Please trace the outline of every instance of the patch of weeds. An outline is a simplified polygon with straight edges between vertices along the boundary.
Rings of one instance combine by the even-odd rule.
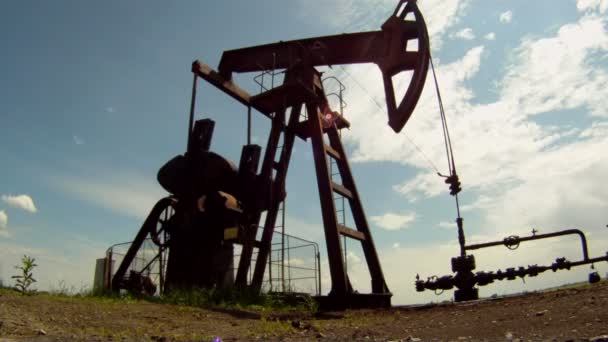
[[[57,287],[52,286],[48,293],[51,295],[58,296],[62,296],[66,297],[70,296],[74,296],[78,294],[74,286],[68,286],[66,282],[64,280],[60,280],[57,285]]]
[[[260,335],[264,338],[275,336],[282,336],[296,332],[290,321],[282,321],[278,319],[271,320],[262,315],[259,325],[255,328],[257,328],[255,333]]]
[[[12,276],[11,278],[15,279],[16,284],[15,287],[22,295],[29,295],[35,292],[30,288],[32,284],[36,282],[36,279],[33,278],[33,269],[38,266],[35,262],[35,258],[24,255],[21,260],[21,265],[14,267],[21,272],[20,274]]]
[[[259,293],[248,290],[239,290],[235,288],[213,288],[209,289],[199,288],[189,288],[173,289],[160,297],[156,296],[138,295],[127,292],[115,292],[107,290],[82,289],[77,292],[74,287],[68,287],[65,281],[60,281],[57,287],[47,295],[72,298],[80,298],[101,303],[112,303],[129,304],[144,301],[161,304],[171,304],[188,307],[233,309],[240,310],[249,310],[259,312],[269,312],[313,316],[318,312],[318,304],[312,297],[294,293]]]
[[[209,289],[197,288],[191,289],[173,289],[168,293],[159,298],[155,297],[148,298],[148,300],[163,303],[207,308],[214,307],[246,309],[250,309],[258,311],[265,308],[273,308],[275,309],[289,306],[282,301],[271,295],[265,294],[260,294],[252,291],[244,290],[240,291],[234,288],[213,288]]]

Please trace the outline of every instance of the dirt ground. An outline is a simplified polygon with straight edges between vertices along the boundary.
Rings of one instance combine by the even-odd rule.
[[[21,296],[11,291],[0,291],[0,342],[31,341],[211,341],[217,336],[224,341],[462,341],[608,341],[608,282],[604,281],[597,284],[514,297],[457,304],[432,305],[421,307],[400,307],[384,310],[370,310],[323,313],[313,317],[302,314],[245,311],[218,309],[214,310],[139,301],[127,302],[110,299],[61,297],[45,295]]]

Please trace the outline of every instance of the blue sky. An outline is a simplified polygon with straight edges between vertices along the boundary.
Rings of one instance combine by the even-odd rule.
[[[23,253],[38,258],[40,288],[52,288],[62,280],[77,288],[91,283],[95,258],[102,257],[109,244],[132,240],[148,210],[164,193],[156,181],[156,172],[167,160],[184,151],[191,82],[190,63],[199,58],[215,68],[223,50],[297,38],[377,29],[394,9],[395,1],[322,0],[315,6],[303,1],[231,1],[211,6],[204,2],[108,1],[101,4],[77,1],[40,2],[26,1],[7,3],[0,14],[1,67],[0,92],[0,204],[0,276],[6,283]],[[606,0],[537,1],[419,0],[430,31],[434,58],[463,187],[461,198],[468,240],[483,241],[513,234],[527,235],[533,227],[543,232],[576,227],[590,233],[592,255],[603,254],[608,238],[606,211],[608,188],[603,181],[608,162],[602,158],[608,146],[608,96],[608,33]],[[412,140],[441,171],[447,172],[435,93],[428,82],[413,118],[399,136],[393,133],[373,98],[384,104],[380,75],[375,65],[324,68],[325,74],[338,76],[346,86],[347,116],[353,127],[343,133],[355,175],[394,301],[401,304],[448,298],[413,292],[414,275],[448,274],[450,257],[457,254],[454,205],[445,185],[412,144]],[[287,232],[322,242],[323,235],[310,144],[297,142],[288,179]],[[196,117],[210,117],[217,122],[212,149],[237,162],[245,138],[246,110],[219,91],[202,84]],[[524,246],[512,254],[499,249],[477,253],[479,269],[490,270],[533,263],[548,264],[558,256],[579,257],[575,240],[566,239],[550,243]],[[521,291],[585,278],[587,269],[548,276],[523,283],[511,282],[485,288],[481,294]],[[350,243],[349,265],[354,285],[365,292],[369,286],[361,253]],[[263,145],[270,123],[258,114],[254,118],[253,140]],[[236,79],[254,94],[250,74]],[[323,270],[326,290],[329,272]]]

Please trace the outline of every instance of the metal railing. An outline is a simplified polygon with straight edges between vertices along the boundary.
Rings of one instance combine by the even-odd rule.
[[[164,283],[166,271],[166,264],[168,253],[168,248],[162,248],[155,244],[150,237],[143,241],[142,247],[138,251],[135,257],[127,269],[124,280],[128,280],[129,276],[132,271],[147,277],[155,284],[158,284],[157,289],[155,294],[159,294],[163,292],[164,288]],[[113,267],[121,264],[132,242],[125,242],[110,246],[106,252],[106,262],[104,280],[104,286],[107,290],[111,288],[111,282],[117,270]]]
[[[262,288],[263,292],[302,292],[319,295],[321,291],[320,256],[318,244],[292,235],[275,232],[273,239],[272,248],[268,262],[268,267],[265,273],[265,280]],[[129,274],[133,271],[137,273],[150,278],[154,284],[158,284],[155,295],[163,294],[169,248],[161,248],[153,243],[152,239],[148,238],[144,242],[133,261],[126,271],[124,281],[128,281]],[[113,245],[106,250],[106,263],[104,275],[104,288],[110,289],[112,279],[116,271],[117,266],[121,263],[131,243],[130,241]],[[252,257],[249,278],[251,280],[253,265],[255,264],[257,252]],[[239,254],[235,252],[233,265],[238,265]],[[236,274],[236,268],[233,268],[233,274]],[[283,241],[285,248],[281,248]]]
[[[302,292],[317,295],[321,295],[321,282],[320,259],[319,247],[317,243],[291,235],[276,231],[273,235],[273,241],[264,278],[262,292]],[[251,281],[253,267],[257,258],[257,251],[254,251],[251,261],[251,265],[248,277]],[[236,266],[240,254],[235,253],[234,258]],[[236,272],[236,267],[232,272]]]

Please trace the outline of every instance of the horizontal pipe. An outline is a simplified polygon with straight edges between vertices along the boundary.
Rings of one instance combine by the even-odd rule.
[[[533,265],[526,268],[521,267],[508,269],[504,272],[500,270],[496,272],[479,272],[473,276],[473,281],[474,285],[484,286],[489,284],[496,280],[511,280],[517,277],[534,276],[549,270],[557,271],[564,269],[570,270],[570,268],[604,261],[608,262],[608,252],[606,255],[601,257],[590,258],[583,260],[572,262],[562,259],[560,264],[559,259],[554,264],[547,266],[539,266]],[[462,279],[451,276],[443,276],[432,280],[430,279],[426,281],[416,280],[416,286],[418,293],[426,289],[433,290],[448,290],[456,287],[460,289],[471,285],[462,284]]]
[[[596,262],[599,262],[604,261],[608,262],[608,254],[607,252],[606,256],[600,257],[592,258],[585,260],[573,262],[570,263],[571,266],[574,267],[588,264],[592,264]]]
[[[571,235],[575,234],[579,236],[581,240],[583,255],[583,261],[589,261],[588,253],[587,242],[586,238],[584,234],[581,230],[577,229],[569,229],[561,231],[550,233],[534,235],[523,237],[519,237],[515,236],[507,238],[497,241],[482,243],[471,245],[465,246],[465,250],[473,250],[497,246],[502,245],[506,246],[508,242],[514,242],[518,244],[522,242],[550,238],[567,235]],[[508,240],[512,237],[511,241]]]

